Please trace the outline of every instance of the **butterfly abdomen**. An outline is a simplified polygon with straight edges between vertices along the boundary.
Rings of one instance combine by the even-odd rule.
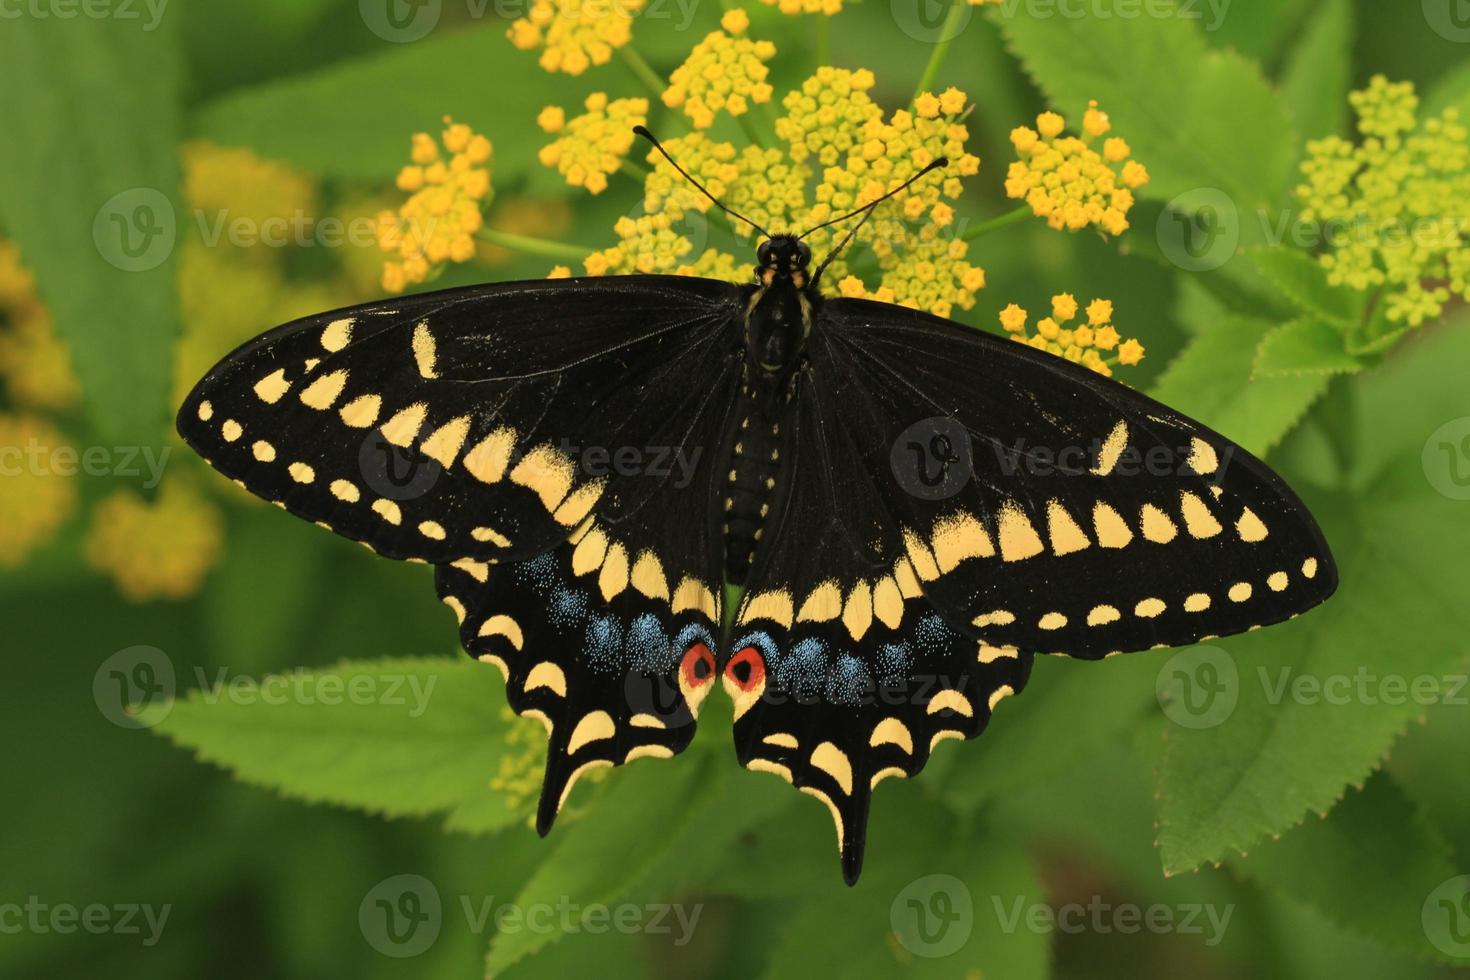
[[[777,406],[758,396],[756,387],[744,389],[736,407],[739,418],[730,445],[729,463],[726,469],[723,526],[727,578],[733,583],[743,584],[750,569],[755,552],[775,500],[782,470],[782,402]]]

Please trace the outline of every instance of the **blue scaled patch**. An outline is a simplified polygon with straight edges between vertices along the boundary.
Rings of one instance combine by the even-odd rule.
[[[628,667],[645,674],[661,674],[673,669],[676,657],[668,636],[658,618],[651,614],[645,613],[635,618],[629,627],[627,639]]]
[[[593,614],[586,630],[584,652],[595,668],[602,672],[616,672],[622,664],[623,631],[617,620],[610,616]]]
[[[828,674],[825,691],[826,700],[831,703],[848,705],[862,703],[866,696],[871,693],[872,678],[866,666],[857,658],[849,654],[841,654]]]
[[[877,654],[877,665],[880,682],[886,684],[898,683],[908,677],[913,659],[914,650],[907,640],[896,643],[886,643],[879,648]]]

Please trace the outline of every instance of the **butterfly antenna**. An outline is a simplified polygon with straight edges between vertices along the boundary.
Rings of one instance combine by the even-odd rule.
[[[831,261],[847,247],[873,213],[877,205],[900,193],[914,183],[934,170],[946,167],[949,161],[946,157],[939,157],[898,186],[871,202],[846,214],[830,219],[811,228],[797,238],[802,239],[818,230],[849,219],[861,213],[862,218],[840,241],[827,255],[818,266],[812,278],[813,282],[820,281],[821,276]]]
[[[767,231],[750,219],[726,206],[696,179],[677,163],[654,135],[644,126],[638,125],[633,128],[634,133],[649,141],[674,169],[725,213],[749,225],[762,236],[766,238],[772,237]]]

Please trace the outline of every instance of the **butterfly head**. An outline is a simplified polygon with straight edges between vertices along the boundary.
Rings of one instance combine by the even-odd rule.
[[[771,287],[779,281],[788,281],[799,290],[805,288],[809,279],[808,267],[811,259],[811,251],[808,245],[792,234],[778,234],[768,238],[758,246],[756,274],[763,287]]]

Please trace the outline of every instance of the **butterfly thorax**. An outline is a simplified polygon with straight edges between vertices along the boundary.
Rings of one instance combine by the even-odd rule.
[[[745,331],[748,373],[763,375],[775,381],[784,381],[794,369],[803,351],[820,295],[807,270],[810,254],[808,247],[793,236],[779,234],[762,243],[758,250],[756,280],[747,299]]]

